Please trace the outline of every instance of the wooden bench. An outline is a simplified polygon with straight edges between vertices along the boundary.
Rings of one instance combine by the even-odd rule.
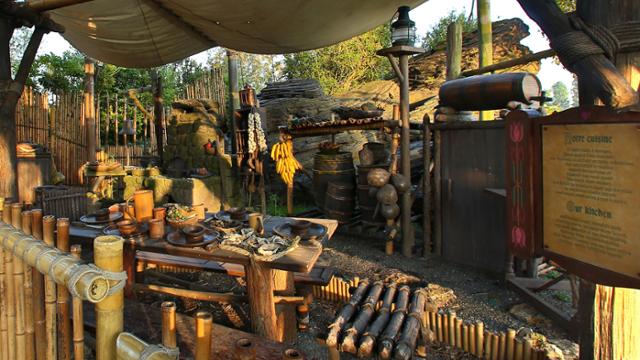
[[[205,271],[226,274],[233,277],[245,277],[244,267],[239,264],[227,263],[223,263],[211,260],[185,257],[165,254],[143,251],[136,251],[135,257],[137,272],[144,271],[148,265],[153,265],[170,269],[174,268],[179,272],[180,270]],[[294,273],[294,282],[297,285],[310,286],[326,286],[331,280],[336,272],[334,268],[321,266],[316,266],[308,273]]]

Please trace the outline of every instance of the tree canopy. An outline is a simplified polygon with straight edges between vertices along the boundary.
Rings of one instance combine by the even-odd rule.
[[[382,25],[377,28],[359,36],[331,46],[315,50],[284,55],[284,72],[288,78],[312,78],[318,80],[327,94],[339,94],[366,82],[383,78],[390,73],[390,66],[387,59],[376,55],[377,50],[390,46],[389,25]]]
[[[422,47],[428,49],[434,49],[446,42],[447,28],[452,22],[458,22],[462,24],[462,32],[471,32],[477,28],[477,20],[473,17],[468,17],[462,12],[457,12],[452,10],[449,14],[444,16],[438,20],[434,27],[427,31],[427,32],[422,39]]]

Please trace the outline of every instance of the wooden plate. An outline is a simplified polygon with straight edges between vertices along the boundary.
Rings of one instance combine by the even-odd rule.
[[[273,228],[273,232],[278,235],[287,238],[292,238],[296,236],[300,236],[301,241],[305,241],[314,240],[321,241],[327,233],[327,228],[323,225],[312,222],[306,233],[303,235],[294,234],[289,222],[277,225]]]
[[[119,220],[123,217],[123,213],[118,211],[119,212],[113,212],[109,214],[109,218],[105,220],[97,220],[95,216],[92,214],[85,215],[81,216],[80,221],[88,225],[98,225],[103,224],[114,223]]]
[[[203,247],[217,241],[219,237],[219,233],[213,230],[208,229],[203,236],[202,241],[195,243],[188,243],[184,234],[180,231],[175,231],[170,233],[166,236],[166,240],[169,244],[180,247]]]
[[[110,235],[121,236],[125,238],[131,238],[140,236],[146,234],[148,231],[148,223],[138,223],[136,230],[131,234],[126,236],[121,234],[117,226],[118,225],[113,224],[108,226],[103,229],[103,233],[106,235]]]

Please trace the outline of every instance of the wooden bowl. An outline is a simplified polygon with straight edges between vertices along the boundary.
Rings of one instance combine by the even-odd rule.
[[[198,224],[198,220],[196,216],[194,216],[190,218],[185,220],[174,220],[167,217],[165,220],[173,229],[178,230],[182,229],[185,226]]]
[[[242,208],[238,208],[234,207],[235,208],[230,208],[225,211],[229,214],[229,215],[231,219],[236,220],[242,220],[246,214],[247,213],[246,209]]]
[[[117,223],[118,229],[123,236],[128,236],[134,233],[137,229],[137,225],[134,221],[130,220],[122,220]]]
[[[97,221],[105,221],[109,219],[110,212],[108,208],[104,208],[106,209],[99,209],[94,213],[90,215],[94,216]]]
[[[293,233],[297,235],[302,235],[306,234],[308,230],[312,223],[310,221],[302,220],[294,220],[289,224]]]
[[[198,224],[194,225],[190,225],[184,226],[181,230],[185,237],[187,241],[187,242],[192,243],[198,242],[202,240],[203,236],[206,231],[206,228],[201,225]]]

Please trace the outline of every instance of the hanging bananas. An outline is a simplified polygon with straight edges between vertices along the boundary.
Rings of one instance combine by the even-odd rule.
[[[293,153],[293,143],[291,138],[287,136],[286,140],[277,143],[273,145],[270,153],[271,157],[276,163],[276,171],[287,185],[293,185],[293,181],[296,170],[302,169],[302,165],[298,162]]]

